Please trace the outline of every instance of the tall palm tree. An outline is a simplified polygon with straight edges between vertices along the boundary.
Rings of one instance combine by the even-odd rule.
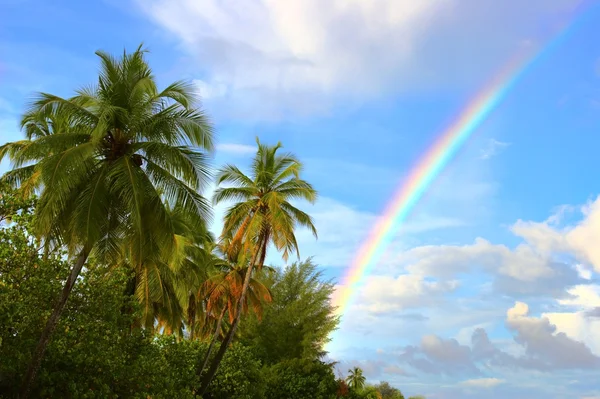
[[[348,370],[349,374],[346,380],[348,386],[356,391],[363,389],[365,385],[366,378],[363,374],[363,370],[358,367],[354,367],[353,369]]]
[[[270,243],[281,252],[284,260],[288,259],[290,252],[295,252],[300,258],[298,245],[295,235],[295,229],[297,225],[308,228],[317,238],[317,233],[311,217],[290,203],[291,200],[303,199],[312,203],[316,200],[317,194],[313,187],[299,176],[303,166],[296,157],[289,153],[279,155],[277,151],[282,147],[280,143],[274,146],[262,145],[257,138],[258,149],[252,164],[252,173],[249,177],[233,165],[227,165],[220,170],[217,177],[217,184],[228,183],[233,186],[217,188],[213,198],[215,205],[224,201],[237,200],[236,204],[230,207],[226,213],[222,238],[229,241],[228,252],[239,252],[241,256],[251,259],[245,276],[232,324],[201,384],[200,395],[204,394],[216,372],[225,353],[235,334],[243,309],[253,269],[263,267]]]
[[[210,216],[209,204],[198,192],[207,180],[209,175],[203,150],[213,150],[212,129],[204,114],[198,109],[193,85],[183,82],[176,82],[159,91],[150,68],[144,58],[145,50],[140,46],[136,51],[117,59],[104,52],[96,52],[101,62],[101,71],[97,84],[79,90],[74,97],[66,99],[46,93],[40,93],[21,122],[27,136],[25,140],[0,146],[0,160],[9,155],[15,168],[2,178],[17,187],[40,192],[36,211],[35,234],[49,244],[53,242],[64,244],[75,261],[58,301],[43,331],[22,385],[21,398],[26,398],[30,392],[44,353],[80,271],[90,256],[111,264],[125,254],[133,268],[151,259],[167,259],[181,248],[166,204],[178,207],[190,224],[199,224]]]

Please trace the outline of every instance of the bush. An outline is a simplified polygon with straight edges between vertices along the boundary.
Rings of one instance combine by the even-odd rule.
[[[277,399],[281,398],[294,399],[314,398],[315,399],[328,399],[335,398],[339,386],[330,366],[318,360],[300,359],[290,359],[277,364],[266,369],[266,393],[265,397],[268,399]]]

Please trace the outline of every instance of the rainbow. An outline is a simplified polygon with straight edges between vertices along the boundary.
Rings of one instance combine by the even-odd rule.
[[[397,230],[434,180],[482,123],[506,96],[520,76],[541,56],[563,40],[573,24],[571,21],[542,51],[525,50],[515,57],[475,97],[442,133],[412,169],[408,176],[399,188],[361,246],[348,270],[342,278],[341,283],[332,300],[338,315],[344,314],[361,283],[370,272],[394,237]],[[579,14],[579,10],[573,14]]]

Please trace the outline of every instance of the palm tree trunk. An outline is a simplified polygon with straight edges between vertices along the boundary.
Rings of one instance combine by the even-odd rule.
[[[188,308],[187,312],[188,320],[187,320],[190,327],[190,339],[194,339],[196,320],[196,305],[195,296],[191,293],[188,299]]]
[[[243,309],[243,305],[250,281],[252,272],[260,251],[260,247],[255,252],[246,274],[244,280],[234,319],[229,331],[222,343],[206,375],[202,380],[201,386],[199,390],[200,396],[204,395],[210,383],[214,377],[228,347],[233,339],[235,333],[240,320]]]
[[[220,334],[221,326],[223,318],[228,307],[224,307],[221,313],[217,322],[216,329],[205,356],[201,367],[198,372],[198,376],[200,376],[206,367],[215,344],[217,341]]]
[[[61,296],[46,324],[34,353],[22,385],[20,395],[20,399],[26,399],[30,394],[38,372],[46,349],[52,334],[57,326],[60,316],[64,309],[69,296],[76,281],[87,259],[89,252],[84,249],[80,253],[63,288]]]

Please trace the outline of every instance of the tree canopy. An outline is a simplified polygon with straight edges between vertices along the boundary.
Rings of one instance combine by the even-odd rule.
[[[260,357],[266,364],[273,364],[287,359],[308,358],[320,358],[323,354],[323,347],[329,340],[330,334],[336,329],[340,318],[334,315],[332,306],[329,299],[334,289],[333,281],[324,280],[322,274],[311,259],[301,262],[295,262],[283,269],[276,269],[268,278],[273,298],[273,303],[264,309],[262,319],[251,317],[247,318],[242,326],[240,334],[240,341],[256,347]]]

